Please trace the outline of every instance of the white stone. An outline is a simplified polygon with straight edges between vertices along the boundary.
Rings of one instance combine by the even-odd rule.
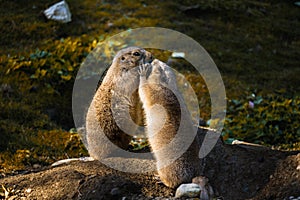
[[[34,164],[33,167],[35,169],[41,168],[41,165],[37,164]]]
[[[176,191],[175,197],[178,198],[183,197],[187,197],[191,198],[198,197],[200,196],[200,192],[201,190],[199,185],[197,184],[191,183],[189,184],[183,184],[178,187]]]
[[[185,58],[185,53],[183,52],[173,52],[171,56],[173,58]]]
[[[24,191],[27,193],[31,193],[32,189],[30,188],[29,188]]]
[[[44,11],[45,16],[49,19],[50,19],[64,23],[70,22],[71,20],[71,14],[68,5],[65,0],[62,1],[57,3],[53,5]]]
[[[72,162],[73,161],[79,161],[86,162],[93,161],[95,160],[91,157],[82,157],[78,158],[73,158],[65,159],[54,162],[51,166],[54,167],[59,166],[64,164],[68,164]]]

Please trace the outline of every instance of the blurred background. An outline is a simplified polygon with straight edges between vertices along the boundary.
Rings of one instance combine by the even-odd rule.
[[[2,174],[13,173],[50,164],[57,160],[72,157],[86,156],[87,152],[82,144],[75,128],[72,116],[72,90],[77,71],[87,55],[95,48],[97,43],[113,35],[129,29],[140,27],[163,27],[179,31],[193,38],[205,48],[218,66],[226,88],[227,98],[227,115],[222,137],[227,144],[236,139],[269,146],[275,149],[292,150],[300,150],[300,84],[299,80],[300,70],[300,2],[285,0],[226,0],[228,1],[216,0],[129,1],[67,0],[72,17],[70,23],[63,23],[47,19],[42,12],[59,1],[47,0],[0,0],[0,153],[0,170]],[[188,80],[197,94],[202,117],[209,125],[210,113],[210,101],[207,89],[202,77],[186,67],[177,68]],[[155,56],[165,61],[169,59],[170,52],[154,51]],[[148,144],[133,143],[132,148],[141,148]],[[104,56],[110,54],[109,50]]]

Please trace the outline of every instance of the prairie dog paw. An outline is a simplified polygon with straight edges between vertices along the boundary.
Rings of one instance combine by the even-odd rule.
[[[150,68],[150,64],[148,63],[144,64],[143,64],[139,66],[139,68],[138,72],[141,77],[146,77],[147,73],[148,72]]]

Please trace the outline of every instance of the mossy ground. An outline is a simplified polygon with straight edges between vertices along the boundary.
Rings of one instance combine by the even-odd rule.
[[[132,28],[154,26],[170,28],[191,36],[207,50],[218,66],[225,84],[228,99],[229,113],[224,132],[225,137],[231,137],[265,144],[299,149],[299,96],[300,18],[300,8],[294,5],[294,1],[278,0],[274,1],[236,0],[221,1],[217,0],[203,1],[132,1],[68,0],[72,15],[72,23],[64,24],[47,20],[41,12],[56,1],[49,0],[35,1],[10,1],[0,0],[0,25],[1,29],[0,52],[0,138],[0,171],[7,172],[32,166],[36,163],[46,165],[58,159],[87,155],[77,136],[69,132],[73,126],[71,107],[71,96],[74,79],[80,64],[88,53],[94,48],[96,43],[113,34]],[[199,96],[200,107],[204,110],[202,118],[209,119],[207,91],[200,83],[202,78],[189,72],[184,72]],[[249,111],[247,104],[249,100],[254,101],[252,94],[262,97],[263,102],[256,102],[254,111]],[[263,123],[259,115],[268,115],[267,122]],[[268,125],[267,130],[263,131],[256,127]]]

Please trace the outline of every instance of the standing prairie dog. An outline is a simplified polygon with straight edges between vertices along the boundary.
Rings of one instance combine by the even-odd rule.
[[[198,176],[200,172],[200,161],[198,155],[200,146],[198,140],[196,138],[191,138],[193,129],[193,125],[187,108],[184,103],[181,95],[177,88],[175,76],[172,70],[165,64],[155,59],[151,64],[145,64],[140,66],[139,72],[140,76],[139,94],[142,102],[146,117],[146,125],[147,133],[150,145],[156,159],[158,173],[161,180],[168,187],[174,188],[183,183],[191,182],[193,177]],[[181,123],[183,123],[183,128],[181,127]],[[192,141],[189,144],[188,140]]]
[[[112,106],[116,106],[117,112],[127,112],[129,109],[130,117],[137,123],[142,116],[138,116],[139,114],[136,108],[138,107],[139,101],[138,92],[131,93],[132,88],[138,88],[139,81],[138,68],[142,63],[152,62],[152,54],[143,49],[138,47],[128,47],[118,52],[114,58],[112,63],[107,72],[100,86],[97,90],[92,100],[86,116],[86,128],[87,148],[90,156],[97,160],[100,160],[108,157],[119,147],[126,150],[132,137],[130,132],[126,132],[119,127],[116,121],[117,116],[114,116]],[[115,102],[111,102],[114,96],[118,97]],[[112,146],[110,142],[114,144]]]

